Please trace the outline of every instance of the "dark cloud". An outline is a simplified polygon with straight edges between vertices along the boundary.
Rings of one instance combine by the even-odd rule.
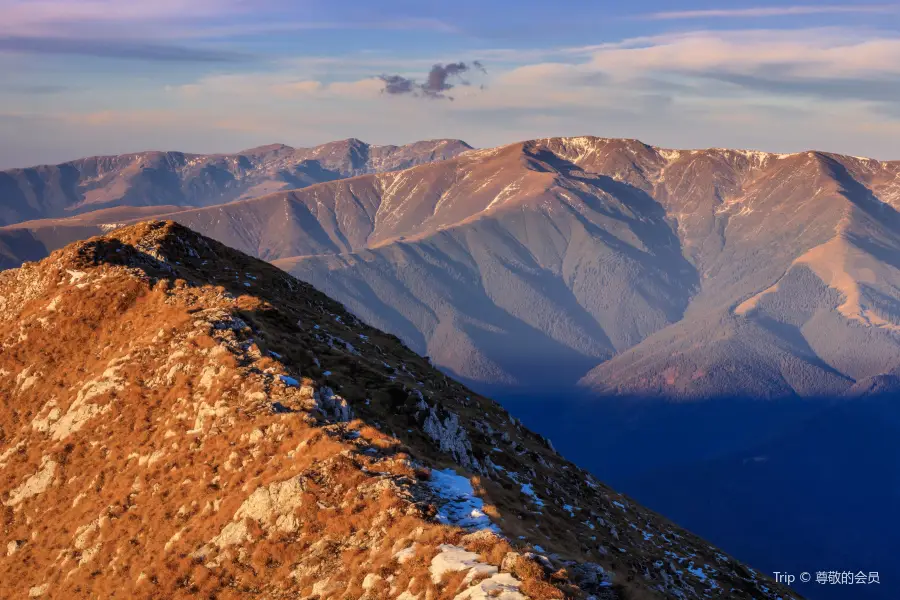
[[[385,86],[383,92],[390,94],[399,94],[412,93],[416,90],[417,86],[414,80],[397,75],[381,75],[380,79],[384,82]]]
[[[421,87],[424,94],[437,98],[441,98],[445,97],[444,92],[448,91],[454,87],[454,84],[448,83],[450,79],[455,78],[459,79],[459,84],[465,85],[469,85],[468,81],[462,79],[462,74],[470,69],[465,63],[460,62],[443,65],[437,64],[433,66],[428,75],[426,81]]]
[[[52,37],[0,36],[0,52],[9,52],[39,54],[55,54],[89,56],[93,57],[168,62],[186,62],[219,63],[241,62],[249,58],[245,55],[231,52],[152,43],[136,42],[124,40],[98,40]]]
[[[409,94],[413,96],[435,99],[447,99],[452,101],[453,97],[446,93],[458,85],[468,86],[472,83],[463,76],[473,70],[483,73],[488,73],[480,61],[474,61],[469,64],[463,62],[443,64],[436,64],[432,67],[423,83],[419,83],[412,79],[397,75],[390,75],[384,74],[378,77],[384,82],[383,94],[400,95]]]

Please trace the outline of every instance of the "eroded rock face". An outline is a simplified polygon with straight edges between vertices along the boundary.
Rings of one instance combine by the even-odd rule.
[[[274,597],[383,599],[576,598],[682,597],[687,598],[790,598],[791,593],[602,485],[565,460],[494,403],[453,382],[390,336],[364,325],[336,303],[284,273],[170,223],[148,223],[65,248],[43,262],[0,274],[0,471],[4,554],[0,552],[0,597],[95,598]]]
[[[433,407],[429,407],[429,411],[423,427],[424,431],[439,447],[441,451],[451,454],[462,466],[476,470],[481,470],[477,459],[472,456],[472,447],[465,429],[460,426],[458,414],[449,411],[442,421]]]

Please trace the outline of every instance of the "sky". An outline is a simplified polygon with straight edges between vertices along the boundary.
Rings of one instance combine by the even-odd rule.
[[[0,169],[59,162],[84,156],[155,150],[226,153],[273,142],[305,147],[352,136],[374,144],[401,144],[421,139],[458,138],[480,148],[540,137],[579,135],[636,138],[653,145],[674,148],[734,147],[786,152],[816,149],[889,160],[900,159],[900,3],[771,1],[575,0],[460,0],[452,1],[369,0],[0,0]]]

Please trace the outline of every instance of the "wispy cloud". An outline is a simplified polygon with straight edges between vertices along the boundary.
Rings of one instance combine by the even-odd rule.
[[[879,14],[900,12],[900,5],[894,4],[875,4],[861,5],[845,4],[847,5],[800,5],[777,7],[761,7],[745,8],[666,11],[653,13],[640,17],[652,20],[672,20],[718,18],[757,18],[835,14]]]
[[[22,35],[45,34],[79,24],[100,23],[127,23],[151,21],[156,22],[229,15],[246,11],[247,6],[236,0],[155,0],[151,2],[124,2],[116,0],[0,0],[0,10],[4,17],[1,26],[5,31],[16,31]]]
[[[171,62],[233,63],[249,60],[248,55],[227,51],[186,47],[175,45],[146,42],[137,42],[122,40],[97,40],[56,37],[36,37],[0,36],[0,52],[36,54],[55,54],[89,56],[102,58],[142,60],[148,61]]]
[[[900,37],[861,37],[850,30],[826,29],[785,30],[700,31],[627,40],[615,47],[608,47],[592,53],[591,65],[600,70],[621,75],[650,71],[678,73],[726,72],[779,78],[786,77],[815,78],[819,79],[851,76],[862,79],[876,79],[900,75]]]
[[[239,0],[154,0],[150,2],[124,2],[113,0],[0,0],[0,53],[67,55],[166,62],[232,63],[248,59],[246,55],[207,47],[179,44],[171,32],[192,22],[216,21],[228,17],[237,18],[248,6]]]
[[[285,34],[306,31],[367,31],[427,31],[441,33],[458,33],[458,28],[441,20],[422,18],[404,18],[402,19],[359,21],[326,21],[292,20],[249,22],[225,24],[200,23],[189,27],[174,27],[166,30],[167,35],[178,38],[205,38],[236,37],[269,34]]]
[[[367,30],[452,32],[453,27],[438,19],[413,17],[373,19],[319,19],[311,17],[303,8],[304,3],[294,3],[287,0],[260,0],[254,3],[243,0],[153,0],[146,2],[114,0],[0,0],[0,53],[51,54],[168,62],[229,63],[245,60],[248,55],[216,48],[209,43],[237,47],[249,37],[268,35],[289,37],[300,32],[324,30],[353,32]]]
[[[123,28],[146,39],[193,39],[234,37],[319,30],[418,30],[450,33],[457,31],[455,27],[439,19],[427,17],[414,17],[356,20],[352,19],[326,20],[309,18],[302,5],[269,1],[256,4],[242,0],[156,0],[149,2],[110,0],[0,0],[0,34],[28,37],[48,37],[103,38],[121,36]]]
[[[297,79],[292,70],[272,73],[250,73],[209,75],[193,83],[174,86],[165,86],[165,91],[182,97],[188,100],[207,102],[214,97],[220,106],[232,101],[266,102],[274,100],[291,99],[322,100],[376,98],[382,93],[383,81],[372,77],[357,80],[326,83],[312,79]]]

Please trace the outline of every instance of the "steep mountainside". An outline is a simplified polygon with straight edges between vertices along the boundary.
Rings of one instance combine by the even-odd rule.
[[[895,196],[879,196],[850,177],[843,165],[832,157],[822,157],[820,167],[830,176],[819,189],[840,201],[833,215],[825,216],[828,203],[815,203],[816,214],[790,215],[787,220],[799,220],[808,227],[795,233],[802,243],[774,242],[780,248],[790,248],[767,269],[755,265],[756,273],[765,272],[766,281],[753,274],[754,288],[744,285],[730,272],[745,269],[760,251],[745,249],[730,256],[731,262],[718,264],[698,296],[683,321],[593,370],[583,381],[597,390],[618,393],[660,394],[669,397],[699,397],[727,393],[760,397],[856,394],[873,386],[876,391],[885,391],[878,382],[900,371],[900,216],[894,208]],[[770,219],[756,229],[756,243],[767,242],[778,219]],[[710,299],[729,301],[728,311],[721,311]],[[826,218],[830,228],[811,233]]]
[[[601,484],[569,462],[494,403],[447,378],[393,337],[361,323],[339,304],[264,262],[245,256],[169,221],[135,225],[64,248],[43,261],[0,273],[0,496],[6,552],[0,558],[0,596],[42,598],[245,598],[482,599],[613,598],[795,598],[794,594]]]
[[[682,152],[661,150],[622,140],[553,139],[487,152],[478,150],[421,171],[445,170],[478,156],[481,169],[504,153],[515,152],[516,160],[505,160],[501,192],[490,190],[484,198],[466,194],[471,214],[448,227],[437,205],[433,215],[409,227],[416,239],[384,246],[376,222],[374,248],[347,256],[318,256],[279,260],[275,263],[326,291],[369,321],[391,331],[456,374],[483,383],[511,382],[552,387],[574,381],[573,373],[592,361],[605,361],[581,381],[598,392],[676,397],[837,395],[900,366],[900,220],[896,211],[900,165],[813,153],[778,155],[720,150]],[[455,186],[430,193],[455,198]],[[444,230],[429,232],[429,220],[439,220]]]
[[[298,258],[276,260],[276,264],[340,297],[357,314],[402,336],[416,351],[432,356],[437,364],[472,381],[558,384],[563,377],[571,382],[596,363],[639,342],[648,335],[680,319],[697,283],[696,273],[682,255],[679,243],[660,206],[653,200],[606,177],[590,181],[567,172],[562,163],[529,143],[485,151],[470,151],[450,160],[399,172],[355,178],[229,206],[197,210],[170,216],[229,244],[273,261],[289,254],[273,248],[270,239],[299,248]],[[283,216],[272,225],[258,218],[257,214]],[[271,234],[294,228],[292,236]],[[311,214],[317,225],[305,226]],[[258,208],[265,203],[283,209]]]
[[[300,188],[316,183],[363,174],[401,169],[431,161],[446,159],[471,148],[459,140],[422,141],[402,146],[372,146],[354,138],[311,148],[293,148],[283,145],[264,146],[229,155],[195,155],[176,152],[148,152],[115,156],[92,157],[52,166],[48,165],[0,172],[0,226],[28,220],[61,217],[96,209],[122,205],[135,206],[184,205],[208,206],[263,195],[281,190]]]
[[[727,394],[764,397],[834,395],[883,385],[900,364],[900,215],[900,164],[813,152],[784,155],[719,149],[684,151],[659,149],[634,141],[582,137],[541,139],[488,150],[469,150],[449,159],[394,172],[370,174],[220,206],[191,209],[165,215],[235,248],[270,261],[337,298],[368,322],[398,335],[415,351],[431,356],[436,365],[486,390],[492,384],[550,390],[580,382],[596,392],[694,398]]]

